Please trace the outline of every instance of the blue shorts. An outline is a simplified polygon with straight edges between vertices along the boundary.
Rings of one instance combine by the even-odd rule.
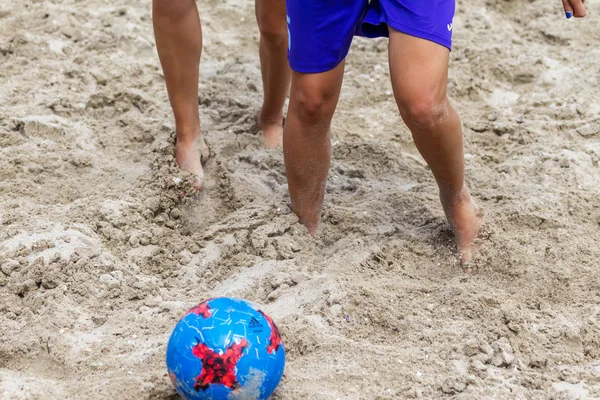
[[[452,42],[452,25],[455,9],[455,0],[370,0],[296,0],[287,0],[289,50],[288,57],[292,70],[303,73],[316,73],[328,71],[334,68],[347,56],[353,36],[378,37],[389,35],[388,27],[409,35],[432,41],[450,49]]]

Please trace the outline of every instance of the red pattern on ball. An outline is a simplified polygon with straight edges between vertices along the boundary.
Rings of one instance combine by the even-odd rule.
[[[221,355],[209,348],[206,344],[202,343],[198,340],[198,344],[192,348],[193,354],[202,360],[202,369],[201,373],[196,379],[194,387],[197,391],[208,389],[211,384],[221,384],[233,390],[239,387],[236,377],[235,372],[236,365],[242,356],[244,349],[248,346],[248,342],[244,338],[238,343],[231,344],[227,349],[225,353]]]
[[[208,301],[205,301],[194,307],[194,308],[190,309],[186,315],[193,314],[191,313],[201,316],[206,319],[207,318],[208,318],[212,315],[211,308],[208,304]]]
[[[270,355],[278,350],[280,346],[282,341],[280,333],[276,325],[272,319],[267,315],[263,312],[259,310],[260,313],[264,316],[268,323],[271,329],[270,339],[269,340],[269,344],[266,349]]]

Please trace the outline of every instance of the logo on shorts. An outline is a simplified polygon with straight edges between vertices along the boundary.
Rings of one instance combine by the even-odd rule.
[[[449,32],[451,32],[453,28],[453,24],[451,23],[447,25],[447,28]]]

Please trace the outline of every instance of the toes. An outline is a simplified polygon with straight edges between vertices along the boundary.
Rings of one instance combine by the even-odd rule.
[[[197,176],[194,186],[193,185],[194,190],[198,191],[203,188],[204,180],[203,178],[198,178]]]
[[[203,169],[199,169],[201,170],[195,172],[196,178],[194,185],[194,189],[196,190],[200,190],[203,186],[204,182],[204,173]]]
[[[466,271],[470,271],[471,263],[473,256],[473,252],[471,248],[467,249],[465,249],[459,252],[459,260],[462,268]]]

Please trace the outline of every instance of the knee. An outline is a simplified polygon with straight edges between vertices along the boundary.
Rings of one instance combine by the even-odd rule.
[[[445,121],[448,117],[450,112],[449,105],[445,95],[441,96],[431,93],[425,93],[413,96],[409,99],[398,99],[398,103],[401,115],[406,124],[412,129],[417,129],[421,131],[429,131],[434,129]]]
[[[153,12],[155,17],[159,17],[173,19],[179,19],[184,17],[196,7],[194,0],[180,0],[176,1],[170,0],[153,0]]]
[[[278,45],[285,44],[287,47],[287,26],[285,22],[285,16],[282,16],[282,18],[275,18],[275,16],[268,15],[270,16],[260,17],[259,16],[258,21],[259,29],[261,37],[267,44],[274,45]]]
[[[298,118],[306,124],[313,124],[325,121],[330,121],[335,110],[336,100],[334,94],[325,89],[317,88],[310,86],[301,86],[292,94]]]

